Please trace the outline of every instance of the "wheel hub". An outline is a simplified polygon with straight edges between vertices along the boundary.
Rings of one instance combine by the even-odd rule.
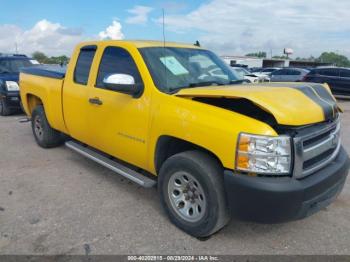
[[[207,205],[203,189],[199,182],[193,176],[186,172],[177,172],[172,175],[169,181],[168,188],[168,193],[170,202],[172,207],[176,214],[185,220],[189,222],[196,222],[200,220],[204,216]]]
[[[39,117],[37,116],[34,120],[34,130],[36,135],[38,139],[42,139],[43,135],[44,131],[43,133],[43,129],[41,121]]]

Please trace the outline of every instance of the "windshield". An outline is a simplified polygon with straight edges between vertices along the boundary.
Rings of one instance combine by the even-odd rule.
[[[205,50],[192,48],[158,47],[153,47],[149,48],[141,48],[140,51],[145,61],[152,76],[154,82],[158,89],[164,92],[170,93],[175,92],[183,88],[216,85],[226,85],[236,83],[241,81],[237,75],[231,71],[225,63],[212,52]]]
[[[35,60],[25,59],[2,59],[4,60],[0,60],[0,73],[19,73],[20,69],[23,67],[30,67],[35,65],[39,63]]]

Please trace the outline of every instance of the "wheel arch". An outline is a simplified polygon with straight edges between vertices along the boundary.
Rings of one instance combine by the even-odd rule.
[[[29,93],[26,96],[26,105],[24,105],[24,108],[28,116],[31,116],[34,109],[39,105],[45,106],[44,105],[41,99],[41,98],[36,95]]]
[[[166,160],[172,156],[179,153],[191,150],[198,150],[207,154],[214,158],[222,166],[224,165],[218,156],[212,152],[201,146],[185,140],[172,136],[167,135],[163,135],[158,138],[156,145],[154,157],[154,165],[156,173],[158,174],[161,167]]]

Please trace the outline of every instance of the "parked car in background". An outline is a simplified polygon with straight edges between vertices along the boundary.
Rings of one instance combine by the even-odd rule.
[[[344,68],[334,68],[317,68],[312,70],[304,77],[303,81],[307,82],[324,83],[328,84],[333,94],[338,95],[350,95],[350,69]]]
[[[264,74],[270,76],[272,72],[273,72],[280,69],[280,68],[275,67],[272,67],[268,68],[262,68],[264,69],[259,72],[260,74]]]
[[[249,83],[268,82],[270,81],[269,77],[264,75],[259,75],[259,76],[254,73],[249,72],[247,69],[240,67],[231,67],[232,71],[241,79],[245,79],[245,80],[249,81]]]
[[[267,76],[271,75],[271,73],[277,70],[281,69],[282,68],[274,67],[267,67],[265,68],[257,69],[254,71],[253,72],[253,73],[261,75],[267,75]]]
[[[247,69],[251,72],[259,72],[264,68],[260,67],[252,67]]]
[[[19,87],[18,83],[19,79],[19,72],[22,67],[30,67],[39,64],[36,60],[29,58],[24,55],[16,55],[0,54],[0,115],[3,116],[9,115],[16,110],[20,110],[20,102]]]
[[[278,70],[277,70],[271,73],[271,74],[270,78],[271,82],[298,82],[302,80],[307,73],[309,73],[309,70],[298,68],[286,68]]]

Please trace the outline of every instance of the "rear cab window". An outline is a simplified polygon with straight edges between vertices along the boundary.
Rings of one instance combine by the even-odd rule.
[[[74,72],[74,82],[79,84],[86,85],[88,82],[91,67],[96,51],[97,47],[95,46],[86,46],[81,48]]]

